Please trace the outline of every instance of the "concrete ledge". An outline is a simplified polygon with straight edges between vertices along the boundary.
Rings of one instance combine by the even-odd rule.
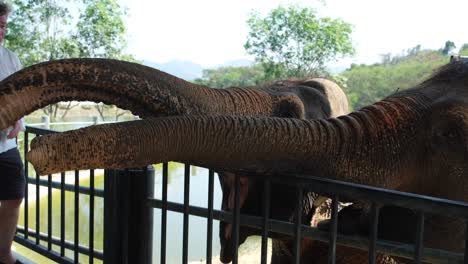
[[[36,264],[36,262],[34,262],[15,252],[13,252],[13,254],[17,260],[18,260],[25,264]]]

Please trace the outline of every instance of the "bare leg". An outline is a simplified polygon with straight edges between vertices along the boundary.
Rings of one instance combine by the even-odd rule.
[[[0,262],[7,264],[13,263],[16,261],[12,254],[11,249],[12,244],[15,233],[19,215],[19,210],[22,200],[6,200],[0,201]]]

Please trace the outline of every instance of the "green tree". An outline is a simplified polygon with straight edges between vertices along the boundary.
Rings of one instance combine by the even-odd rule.
[[[78,56],[77,42],[68,35],[66,29],[70,27],[72,19],[69,8],[69,1],[43,0],[13,0],[12,5],[14,10],[9,20],[9,32],[5,40],[5,46],[15,51],[18,55],[24,66],[28,66],[43,61],[74,56]]]
[[[441,50],[442,54],[447,55],[454,49],[456,48],[455,43],[453,41],[447,40],[445,43],[444,48]]]
[[[468,56],[468,43],[464,43],[466,44],[463,44],[459,51],[459,55],[464,56]]]
[[[351,40],[352,26],[340,19],[332,19],[327,17],[319,18],[314,9],[295,6],[284,7],[280,6],[273,10],[265,17],[261,17],[259,13],[253,12],[246,23],[250,29],[247,41],[244,46],[248,53],[255,56],[257,62],[264,67],[266,78],[273,79],[293,76],[301,77],[323,71],[327,62],[333,61],[342,56],[351,55],[355,52]]]
[[[17,53],[24,67],[44,61],[75,57],[103,57],[133,60],[133,56],[124,53],[126,45],[125,36],[125,26],[123,19],[127,11],[117,4],[115,0],[83,0],[79,1],[59,0],[12,0],[13,12],[9,20],[9,32],[5,40],[5,46]],[[64,117],[76,104],[66,103],[68,104],[52,104],[43,109],[44,113],[54,118],[59,117],[59,112],[63,112],[60,116]],[[82,14],[74,17],[70,14]]]
[[[258,84],[264,80],[264,73],[262,67],[258,65],[253,66],[231,67],[222,67],[215,69],[207,69],[203,70],[203,77],[194,81],[197,83],[202,84],[210,87],[217,88],[224,88],[234,86],[250,86]]]
[[[133,59],[123,52],[127,44],[125,36],[126,30],[123,18],[127,15],[127,11],[119,6],[116,0],[83,0],[86,6],[83,13],[80,16],[77,25],[77,32],[75,36],[79,43],[80,57],[99,57]]]

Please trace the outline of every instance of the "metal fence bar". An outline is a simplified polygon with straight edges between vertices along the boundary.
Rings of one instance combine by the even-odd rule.
[[[153,239],[153,234],[154,210],[146,205],[146,199],[154,196],[154,170],[152,166],[147,166],[142,169],[132,169],[129,176],[130,184],[130,197],[125,198],[129,200],[129,209],[128,213],[122,211],[122,216],[128,218],[127,226],[128,232],[128,256],[127,263],[152,263]]]
[[[214,171],[210,170],[209,169],[208,178],[208,208],[207,229],[207,236],[206,257],[206,262],[207,264],[211,264],[212,262],[212,250],[213,228],[213,214],[214,192]]]
[[[35,200],[36,208],[36,226],[37,234],[41,233],[40,232],[40,186],[36,184],[36,201]],[[39,245],[40,241],[40,239],[38,235],[36,237],[36,244]],[[36,172],[36,183],[39,181],[39,176]]]
[[[468,264],[468,220],[466,220],[466,224],[465,239],[465,245],[464,260],[464,264]]]
[[[379,213],[380,209],[378,204],[374,202],[372,202],[371,207],[370,218],[371,220],[370,224],[369,241],[370,239],[368,255],[369,259],[369,264],[375,264],[376,262],[376,247],[378,231],[378,227]]]
[[[104,205],[104,263],[127,263],[125,261],[128,257],[128,250],[127,246],[128,240],[128,216],[128,210],[129,184],[128,169],[123,170],[106,170],[104,177],[104,188],[105,192]]]
[[[376,246],[376,250],[382,252],[387,252],[388,254],[408,259],[413,259],[414,255],[414,245],[385,241],[377,241]],[[423,261],[427,262],[444,263],[463,263],[463,254],[459,253],[455,253],[443,250],[423,248]],[[369,240],[358,236],[342,235],[338,234],[337,239],[337,244],[367,251],[369,248]],[[294,236],[294,225],[293,223],[270,219],[269,222],[271,229],[280,234]],[[308,237],[318,241],[329,242],[329,233],[308,226],[302,225],[302,233],[304,237]],[[240,215],[240,224],[261,230],[263,226],[263,217],[259,217],[248,215]],[[214,210],[213,214],[214,219],[227,222],[233,222],[233,214],[229,212]],[[194,206],[189,206],[189,213],[193,216],[206,217],[208,213],[206,208]],[[167,207],[169,211],[182,213],[184,209],[182,204],[172,202],[168,202]],[[154,208],[161,208],[163,204],[161,200],[155,199],[148,199],[147,204]]]
[[[60,239],[60,238],[52,236],[52,244],[56,246],[63,246],[65,249],[74,250],[75,246],[74,242],[65,240],[63,243]],[[31,236],[36,236],[37,232],[30,230],[27,232],[25,232],[25,228],[19,227],[17,229],[19,234],[21,234],[25,237],[25,234],[29,234]],[[79,245],[78,249],[80,253],[80,254],[89,255],[90,251],[89,247],[85,247],[81,245]],[[98,260],[103,260],[104,254],[103,256],[103,251],[98,250],[94,250],[95,252],[95,258],[100,259]],[[48,237],[47,238],[47,234],[41,233],[39,235],[41,240],[43,241],[47,241]],[[23,240],[22,237],[18,236],[15,238],[19,240]],[[32,248],[34,249],[36,248],[35,244]],[[58,254],[59,252],[52,251],[50,252],[54,252]],[[60,257],[64,257],[66,256],[62,256]]]
[[[79,191],[78,191],[80,183],[79,182],[79,171],[75,171],[75,182],[74,203],[74,241],[75,245],[74,254],[74,259],[75,263],[79,263],[79,253],[78,249],[79,243],[79,211],[80,213],[79,206]]]
[[[231,234],[233,238],[232,240],[233,242],[233,250],[234,248],[232,264],[237,264],[238,262],[238,247],[239,241],[240,219],[240,177],[237,173],[235,176],[235,191],[234,202],[233,217],[234,217],[231,228]]]
[[[163,205],[161,208],[161,246],[160,259],[160,263],[166,263],[166,254],[167,224],[167,198],[168,192],[167,194],[168,189],[167,184],[168,186],[168,163],[163,163],[162,172],[162,199]]]
[[[270,182],[267,178],[264,182],[264,187],[263,185],[264,190],[263,197],[263,225],[262,230],[261,251],[261,262],[262,264],[266,264],[267,263],[268,237],[269,226],[268,226],[270,211],[270,207],[271,189]]]
[[[295,230],[294,239],[295,237],[294,246],[294,263],[299,264],[301,255],[300,254],[301,242],[302,234],[301,230],[302,224],[302,219],[303,197],[303,189],[299,187],[297,187],[296,194],[296,198],[295,219]]]
[[[319,193],[334,194],[338,194],[342,197],[353,197],[354,200],[371,200],[380,204],[391,205],[442,215],[458,217],[468,219],[468,203],[459,201],[450,200],[404,192],[386,189],[364,185],[345,182],[305,175],[286,174],[288,177],[283,176],[273,175],[269,176],[270,180],[286,185],[291,186],[299,185],[308,190]],[[246,172],[246,175],[257,178],[266,178]],[[283,180],[287,177],[287,181]]]
[[[330,264],[334,264],[336,261],[336,250],[338,222],[338,210],[339,198],[336,194],[332,197],[331,214],[331,215],[330,238],[328,256],[328,263]]]
[[[27,230],[29,226],[29,209],[29,193],[28,195],[29,189],[29,185],[28,181],[26,181],[25,188],[24,207],[24,225]],[[25,132],[24,137],[24,157],[26,157],[26,155],[29,149],[29,134]],[[24,162],[24,166],[25,178],[26,176],[28,179],[29,165],[27,162]],[[26,234],[25,238],[28,239],[28,234]]]
[[[184,170],[184,202],[183,223],[183,257],[182,259],[184,264],[188,263],[188,253],[189,231],[189,217],[190,185],[190,165],[186,164],[185,163]]]
[[[94,170],[90,170],[90,188],[91,192],[89,196],[89,250],[90,248],[89,257],[89,264],[93,264],[94,262],[94,203],[95,197],[94,193],[95,187],[95,179]]]
[[[60,237],[61,241],[60,246],[61,244],[60,253],[60,254],[63,258],[65,255],[65,249],[64,245],[65,241],[65,214],[65,173],[63,172],[61,173],[60,192],[60,200],[61,206],[60,213],[61,211],[60,218]]]
[[[91,190],[89,187],[83,186],[79,186],[78,189],[80,194],[89,195],[91,194]],[[62,183],[60,182],[52,181],[51,185],[52,189],[58,189],[58,190],[62,189]],[[64,183],[64,190],[72,192],[74,192],[76,187],[72,184],[68,184]],[[104,197],[104,190],[102,189],[96,189],[93,191],[95,196],[100,197]],[[39,179],[39,186],[43,186],[46,187],[48,186],[48,182],[47,180]],[[27,179],[28,183],[36,185],[36,179],[34,178],[29,178]],[[65,175],[64,171],[62,173]]]
[[[53,251],[48,251],[47,248],[41,245],[38,245],[31,241],[27,239],[21,239],[17,237],[15,237],[15,242],[24,246],[28,248],[33,248],[35,252],[39,253],[39,254],[48,258],[58,263],[65,264],[72,264],[74,261],[66,257],[61,256],[57,253]]]
[[[47,197],[48,205],[47,207],[48,213],[47,217],[48,221],[48,250],[51,251],[52,249],[52,244],[51,240],[52,234],[52,189],[51,187],[52,175],[48,175],[48,192]]]
[[[425,216],[424,212],[418,212],[417,223],[416,229],[416,233],[415,254],[414,261],[416,264],[420,264],[422,259],[422,255],[424,236],[424,226]]]
[[[48,129],[34,127],[30,126],[26,126],[25,134],[30,133],[38,135],[44,135],[49,134],[58,133],[58,131],[56,131]]]

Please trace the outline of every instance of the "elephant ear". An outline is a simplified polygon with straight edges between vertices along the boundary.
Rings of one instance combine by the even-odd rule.
[[[293,94],[285,94],[284,96],[280,96],[279,98],[279,102],[276,104],[275,111],[273,115],[276,117],[291,118],[295,118],[304,119],[305,117],[305,108],[304,104],[300,98],[297,95]]]

